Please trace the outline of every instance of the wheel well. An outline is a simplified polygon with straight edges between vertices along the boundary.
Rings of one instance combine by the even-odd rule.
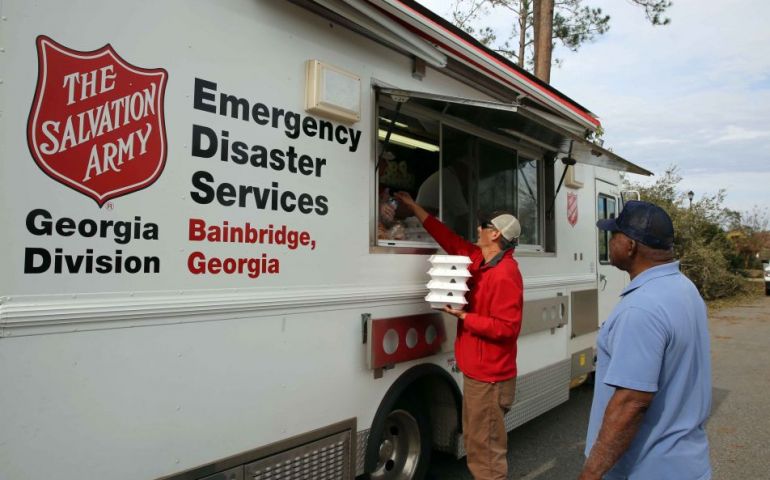
[[[383,432],[384,420],[401,398],[407,397],[420,403],[429,414],[433,436],[434,447],[447,449],[453,446],[447,444],[453,442],[453,433],[461,428],[461,415],[462,395],[453,377],[443,369],[434,364],[423,364],[411,368],[402,374],[391,386],[380,403],[371,425],[364,458],[364,472],[370,472],[375,469],[379,452],[378,440]]]

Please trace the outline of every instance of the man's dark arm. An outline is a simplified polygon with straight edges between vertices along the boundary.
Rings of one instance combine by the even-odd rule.
[[[585,464],[579,480],[600,480],[616,463],[629,447],[641,424],[646,411],[652,401],[654,393],[618,388],[611,398],[606,408],[598,437]]]

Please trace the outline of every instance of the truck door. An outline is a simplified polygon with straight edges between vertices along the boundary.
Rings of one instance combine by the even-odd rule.
[[[618,301],[621,291],[629,281],[628,274],[611,265],[609,259],[609,244],[610,232],[601,231],[597,229],[598,241],[597,263],[598,287],[599,321],[600,325],[605,321]],[[622,207],[619,192],[619,186],[597,179],[596,184],[597,197],[596,202],[597,207],[596,212],[597,220],[616,217]]]

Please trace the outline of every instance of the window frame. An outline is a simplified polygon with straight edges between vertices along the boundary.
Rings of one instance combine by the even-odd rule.
[[[597,194],[596,212],[597,214],[597,221],[609,218],[616,218],[620,210],[619,208],[620,204],[619,198],[612,195],[601,192]],[[609,253],[609,241],[611,236],[611,232],[597,229],[598,235],[602,238],[598,239],[597,250],[597,258],[600,265],[610,265],[611,263]],[[603,218],[599,218],[599,201],[604,201],[604,207],[605,215],[609,215],[607,207],[607,200],[611,200],[615,203],[614,217],[606,216]],[[604,260],[601,255],[601,248],[604,243],[607,256]]]
[[[439,128],[439,172],[444,166],[444,128],[449,127],[501,147],[515,151],[517,166],[520,159],[534,160],[537,164],[538,214],[539,244],[520,244],[517,248],[517,252],[541,255],[554,255],[556,248],[548,249],[548,229],[546,187],[547,176],[545,163],[549,157],[547,149],[494,132],[419,104],[407,102],[402,104],[400,112],[409,116],[438,122]],[[370,252],[375,253],[425,254],[435,253],[440,247],[432,242],[417,242],[405,240],[378,240],[377,228],[379,220],[379,199],[378,190],[379,174],[376,167],[380,152],[380,143],[378,137],[380,109],[384,107],[393,112],[395,103],[391,100],[382,101],[379,95],[373,95],[373,113],[372,132],[373,154],[371,198],[372,206],[370,220]],[[443,218],[443,179],[439,195],[439,218]],[[480,108],[494,108],[481,105]]]

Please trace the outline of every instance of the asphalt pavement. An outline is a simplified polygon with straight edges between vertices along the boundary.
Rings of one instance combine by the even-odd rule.
[[[710,313],[713,368],[713,408],[707,427],[709,436],[714,480],[748,479],[753,480],[770,479],[770,349],[770,297],[756,297],[737,306]],[[577,478],[584,460],[585,435],[592,396],[592,386],[584,385],[571,391],[569,401],[509,433],[509,479],[522,480],[565,480]],[[434,454],[429,476],[429,480],[473,480],[463,459],[459,460],[447,455]]]
[[[714,479],[770,479],[770,386],[770,297],[764,296],[760,300],[717,312],[710,320],[713,366],[713,402],[712,413],[707,428],[709,435]]]

